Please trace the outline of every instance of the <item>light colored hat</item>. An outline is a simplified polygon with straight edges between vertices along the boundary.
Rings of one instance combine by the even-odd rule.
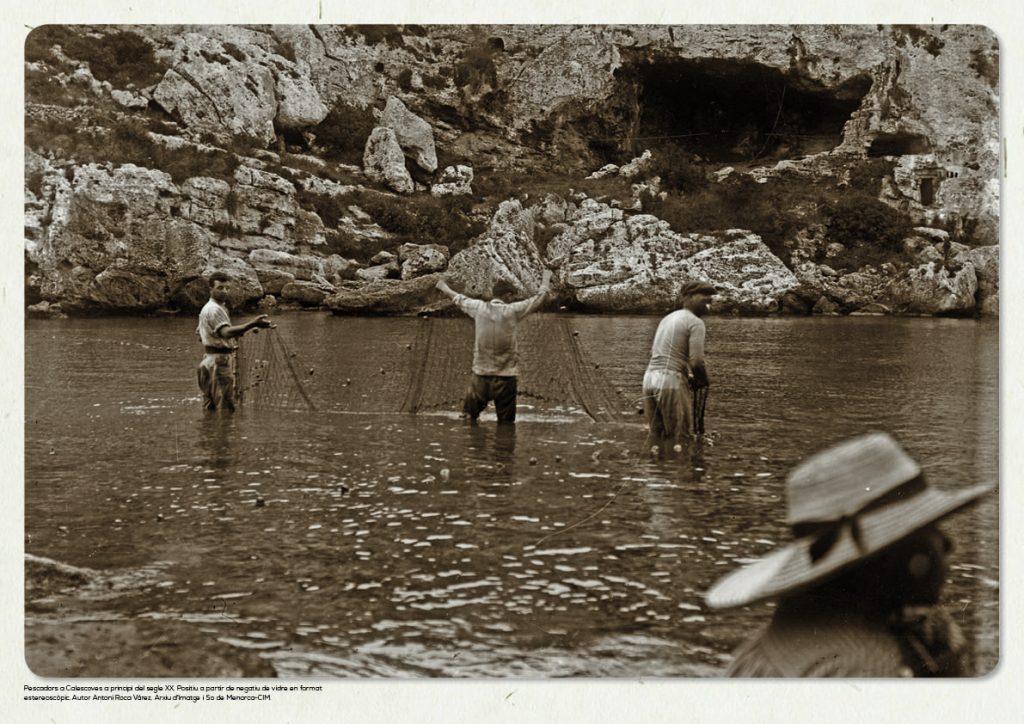
[[[928,486],[917,463],[886,433],[871,433],[848,440],[815,454],[792,470],[787,480],[788,523],[793,527],[798,539],[759,560],[723,577],[704,596],[709,607],[720,609],[740,606],[812,587],[920,529],[960,509],[993,488],[989,483],[947,493]]]

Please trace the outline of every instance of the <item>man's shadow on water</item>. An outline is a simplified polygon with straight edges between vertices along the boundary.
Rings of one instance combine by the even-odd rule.
[[[647,460],[659,464],[675,464],[680,471],[676,481],[699,485],[705,481],[708,471],[707,450],[713,446],[711,439],[704,435],[689,439],[678,440],[670,439],[653,439],[648,434],[645,444]]]
[[[200,462],[204,463],[218,473],[223,471],[234,464],[232,440],[236,432],[236,425],[234,415],[229,414],[215,415],[206,414],[196,422],[198,458]]]
[[[469,457],[475,458],[479,463],[491,466],[491,475],[500,476],[511,475],[515,470],[516,424],[500,423],[493,426],[488,425],[472,424],[468,425],[469,437],[468,447]]]

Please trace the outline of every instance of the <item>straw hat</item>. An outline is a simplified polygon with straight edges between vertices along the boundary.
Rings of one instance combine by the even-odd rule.
[[[917,463],[886,433],[871,433],[851,439],[815,454],[792,470],[787,480],[788,523],[793,527],[796,540],[758,561],[725,576],[711,587],[704,598],[711,609],[736,607],[804,589],[820,583],[916,531],[968,505],[994,486],[986,483],[954,492],[943,492],[928,486]]]

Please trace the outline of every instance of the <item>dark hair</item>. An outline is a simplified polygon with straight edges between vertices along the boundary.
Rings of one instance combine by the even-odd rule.
[[[504,299],[515,298],[518,293],[517,287],[512,283],[504,279],[499,279],[492,285],[491,297]]]
[[[226,272],[220,271],[215,271],[208,275],[208,281],[211,287],[216,281],[225,282],[230,282],[231,278]]]
[[[947,571],[946,555],[949,551],[949,540],[934,523],[914,532],[807,592],[809,596],[825,598],[830,601],[844,600],[856,601],[863,609],[887,612],[906,605],[931,605],[937,602]],[[912,560],[919,557],[928,562],[919,573],[912,574],[908,568]]]

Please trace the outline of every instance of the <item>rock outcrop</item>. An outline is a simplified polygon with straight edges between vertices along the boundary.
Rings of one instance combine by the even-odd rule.
[[[401,266],[401,278],[405,280],[431,273],[443,271],[447,268],[449,260],[449,250],[444,246],[436,244],[419,244],[407,243],[398,248],[398,260]]]
[[[437,159],[432,128],[429,123],[407,109],[404,103],[396,97],[392,96],[388,99],[380,120],[380,125],[393,131],[396,139],[404,154],[425,172],[432,173],[437,170]]]
[[[517,200],[509,200],[500,204],[491,221],[489,229],[468,248],[453,256],[449,264],[449,275],[466,294],[476,297],[489,296],[495,282],[501,279],[513,285],[520,296],[532,295],[538,290],[543,272],[543,264],[534,240],[535,226],[532,213]]]
[[[393,129],[378,126],[373,130],[366,143],[363,159],[364,170],[368,177],[385,184],[394,191],[403,194],[411,194],[414,190],[413,180],[405,164],[405,156]]]
[[[427,275],[407,280],[377,280],[367,284],[343,283],[336,292],[325,299],[324,304],[335,314],[408,314],[439,310],[450,306],[449,300],[438,292],[435,288],[439,275]]]
[[[406,299],[405,284],[444,269],[470,294],[486,295],[498,278],[513,283],[523,297],[536,291],[544,267],[555,270],[559,301],[601,311],[660,311],[671,305],[682,281],[705,278],[721,288],[718,309],[744,312],[823,313],[998,314],[999,252],[997,242],[999,196],[998,47],[990,31],[974,26],[499,26],[452,27],[235,26],[151,26],[132,28],[155,51],[139,81],[109,77],[99,54],[72,58],[57,44],[26,62],[28,143],[45,153],[26,152],[25,229],[27,303],[74,313],[192,307],[205,301],[204,273],[223,266],[238,279],[238,304],[273,296],[311,306],[358,286],[385,285]],[[918,226],[900,249],[887,239],[886,257],[862,251],[859,239],[832,233],[821,210],[786,209],[803,227],[778,238],[776,218],[690,222],[681,191],[688,179],[666,166],[659,146],[628,161],[645,135],[695,139],[706,124],[734,125],[728,158],[707,160],[721,149],[679,143],[681,164],[701,164],[691,180],[709,195],[757,183],[822,182],[831,202],[846,191],[877,196]],[[781,115],[777,120],[793,137],[783,144],[741,128],[742,108],[713,119],[677,106],[672,78],[692,81],[694,107],[711,109],[720,86],[777,84],[811,118]],[[449,261],[445,247],[397,248],[405,239],[423,240],[422,226],[455,216],[467,234],[449,241],[458,252]],[[514,169],[518,179],[561,173],[564,190],[540,202],[501,174]],[[343,135],[348,123],[360,130],[364,168],[339,162],[337,154],[359,154]],[[81,36],[87,42],[106,42],[116,31],[95,26]],[[362,262],[383,248],[399,255],[363,266]],[[438,151],[453,163],[436,177]],[[764,233],[726,228],[750,222]],[[681,115],[694,128],[668,128]],[[469,241],[492,212],[489,228]],[[361,185],[368,180],[401,196]],[[390,307],[371,294],[374,310]]]
[[[472,184],[474,176],[472,167],[465,165],[447,166],[442,173],[438,183],[431,185],[431,194],[435,196],[444,196],[465,195],[473,193]]]
[[[206,131],[221,137],[227,134],[252,138],[267,143],[275,138],[275,128],[298,129],[316,125],[326,116],[328,111],[311,79],[302,73],[296,64],[239,38],[244,46],[205,33],[189,32],[180,37],[171,54],[171,66],[153,92],[153,99],[167,111],[176,115],[192,128]]]

